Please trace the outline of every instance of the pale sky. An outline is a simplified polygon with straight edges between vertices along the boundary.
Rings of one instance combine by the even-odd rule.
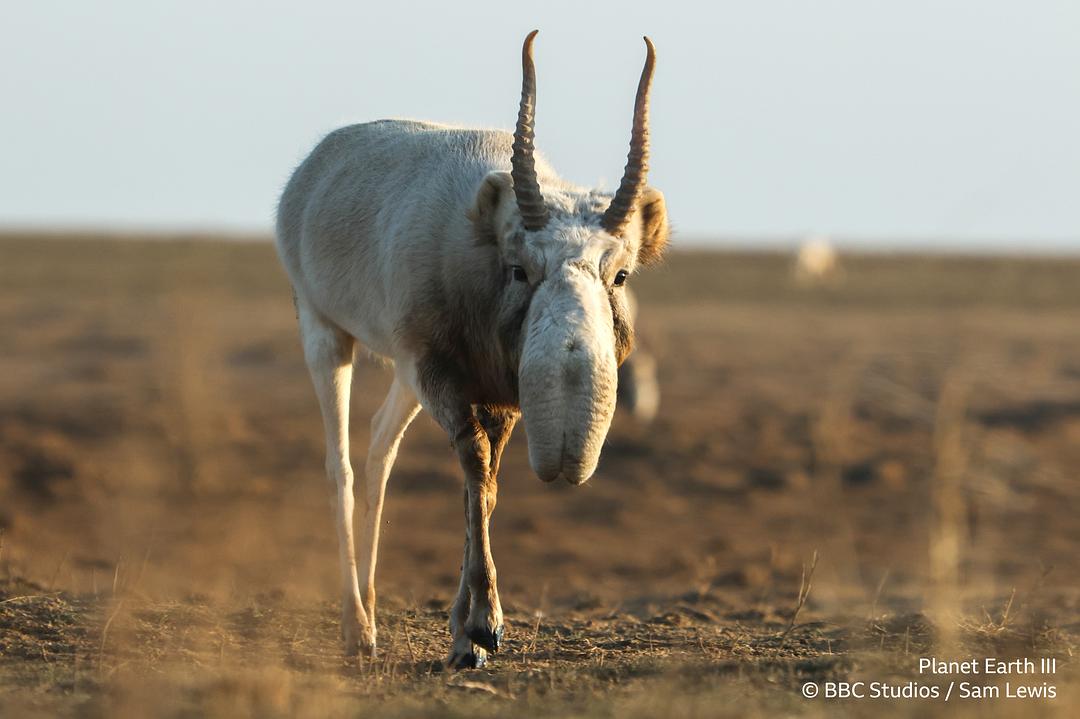
[[[269,231],[278,194],[290,171],[323,134],[343,124],[393,116],[512,128],[520,89],[520,43],[535,26],[538,76],[537,144],[570,181],[614,187],[625,161],[633,98],[648,33],[659,50],[652,105],[652,184],[666,192],[672,220],[684,238],[788,238],[814,232],[876,244],[1080,249],[1080,3],[1075,0],[753,0],[717,2],[412,2],[316,1],[305,2],[101,0],[95,2],[41,0],[6,4],[0,35],[0,226]]]

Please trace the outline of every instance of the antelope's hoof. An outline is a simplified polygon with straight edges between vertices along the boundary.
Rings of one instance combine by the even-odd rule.
[[[482,648],[494,653],[498,652],[501,646],[504,633],[504,625],[500,625],[493,630],[483,627],[478,627],[467,631],[467,635],[472,642]]]
[[[482,667],[486,664],[487,658],[486,652],[482,650],[471,650],[463,653],[453,652],[446,663],[448,667],[455,670],[470,669],[477,669]]]

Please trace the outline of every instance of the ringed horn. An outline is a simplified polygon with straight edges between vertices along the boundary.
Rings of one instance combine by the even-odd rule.
[[[534,231],[542,229],[548,221],[548,211],[540,191],[535,169],[534,146],[534,133],[536,90],[535,67],[532,54],[533,41],[539,30],[534,30],[526,36],[522,51],[522,65],[523,75],[521,96],[517,123],[514,135],[513,154],[511,159],[513,187],[524,226],[527,230]]]
[[[535,66],[532,53],[533,43],[538,30],[534,30],[526,36],[522,51],[523,80],[518,119],[514,135],[511,175],[518,206],[525,228],[532,231],[542,229],[548,221],[548,211],[541,194],[536,174],[534,156],[536,87]],[[648,165],[648,97],[655,65],[655,49],[650,39],[646,36],[647,56],[638,86],[628,159],[620,185],[610,205],[602,217],[601,226],[613,236],[620,236],[626,227],[644,188]]]
[[[616,237],[621,236],[627,225],[645,186],[649,155],[648,100],[655,63],[655,49],[650,39],[645,35],[644,40],[647,47],[647,56],[638,85],[628,159],[620,185],[610,205],[602,217],[601,224],[606,231]]]

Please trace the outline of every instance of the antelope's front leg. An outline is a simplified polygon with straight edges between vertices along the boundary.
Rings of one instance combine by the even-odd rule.
[[[497,481],[490,465],[490,442],[486,433],[475,418],[471,418],[457,438],[459,458],[465,471],[467,536],[468,540],[463,571],[470,594],[469,610],[464,629],[466,634],[473,643],[488,651],[498,651],[503,634],[503,617],[497,590],[496,568],[491,554],[489,534],[490,517],[496,505]]]
[[[519,415],[515,410],[500,411],[480,406],[475,420],[484,432],[478,436],[475,427],[470,421],[462,442],[456,442],[466,473],[465,501],[466,533],[461,579],[457,596],[451,610],[450,629],[454,643],[447,663],[454,668],[474,668],[485,664],[487,651],[498,651],[503,635],[502,613],[497,591],[496,572],[490,549],[489,526],[497,495],[497,478],[501,456]],[[471,454],[461,455],[467,444],[474,448]],[[483,450],[486,437],[486,458]],[[482,477],[482,481],[470,481]],[[486,466],[486,472],[479,471]]]
[[[468,669],[481,667],[486,663],[487,651],[474,645],[465,630],[469,614],[471,593],[469,587],[467,567],[469,560],[469,543],[468,517],[469,495],[466,489],[465,496],[466,533],[458,593],[450,610],[449,627],[453,644],[446,665],[455,669]]]
[[[490,519],[496,504],[497,485],[496,478],[485,472],[483,477],[470,478],[468,490],[469,505],[467,519],[470,537],[466,568],[470,594],[470,607],[465,626],[466,633],[473,643],[488,651],[495,652],[499,650],[504,632],[502,611],[497,589],[497,574],[490,547],[489,531]]]

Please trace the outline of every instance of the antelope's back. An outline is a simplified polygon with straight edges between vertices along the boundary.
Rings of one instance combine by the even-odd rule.
[[[445,253],[467,254],[474,239],[465,215],[485,174],[494,169],[508,170],[513,135],[500,131],[467,129],[410,120],[383,120],[340,128],[326,136],[297,168],[287,184],[278,207],[276,239],[279,254],[297,294],[327,317],[358,337],[374,351],[383,355],[399,314],[405,310],[399,306],[411,286],[423,284],[425,276],[437,274]],[[364,317],[364,327],[357,326],[356,316]]]

